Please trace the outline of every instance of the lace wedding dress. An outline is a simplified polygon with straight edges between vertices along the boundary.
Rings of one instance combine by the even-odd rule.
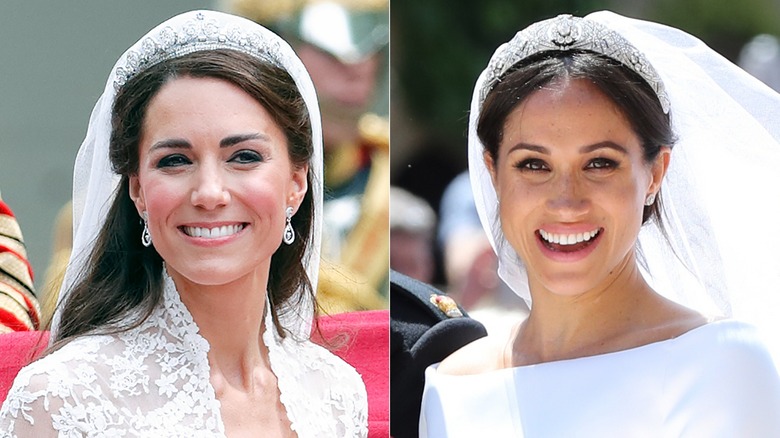
[[[0,437],[89,436],[112,437],[138,436],[161,437],[205,437],[224,436],[224,427],[220,413],[220,404],[209,381],[208,342],[201,336],[191,315],[180,299],[172,280],[166,274],[163,302],[142,325],[119,335],[101,335],[81,337],[21,370],[0,412]],[[282,401],[293,429],[299,437],[367,437],[367,394],[361,378],[353,368],[323,348],[308,341],[298,341],[289,336],[281,338],[274,327],[271,317],[266,316],[263,340],[268,349],[272,369],[277,378]]]

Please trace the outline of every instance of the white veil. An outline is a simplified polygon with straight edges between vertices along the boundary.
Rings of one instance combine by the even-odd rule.
[[[665,226],[674,251],[670,249],[656,224],[647,223],[640,232],[638,245],[640,265],[650,284],[663,295],[702,313],[736,318],[758,326],[776,359],[780,359],[780,235],[773,231],[780,221],[780,95],[727,60],[693,36],[672,27],[624,17],[610,12],[598,12],[585,17],[617,32],[643,54],[661,77],[670,103],[673,128],[678,140],[673,149],[670,168],[662,186]],[[485,92],[494,85],[494,73],[486,69],[478,79],[471,104],[469,134],[469,164],[473,191],[481,221],[499,258],[499,275],[516,293],[530,304],[530,296],[525,268],[503,236],[498,219],[496,195],[482,157],[483,147],[475,131]],[[499,47],[491,60],[506,56],[506,44]]]
[[[313,150],[310,166],[312,177],[311,187],[314,205],[314,217],[306,256],[308,260],[306,270],[312,285],[316,291],[321,236],[323,159],[322,154],[322,134],[319,108],[313,84],[305,68],[290,46],[277,35],[253,21],[223,13],[203,10],[180,14],[164,22],[146,34],[123,54],[112,68],[103,93],[92,111],[86,137],[79,149],[74,168],[73,195],[73,250],[59,296],[59,302],[65,300],[82,271],[97,235],[104,222],[119,182],[119,176],[112,171],[108,151],[111,128],[111,113],[117,89],[132,75],[158,62],[196,51],[219,49],[234,49],[280,66],[289,72],[303,97],[311,119]],[[298,339],[308,339],[312,321],[312,305],[304,294],[299,309],[278,309],[282,325]],[[59,326],[61,306],[58,306],[52,324],[52,331],[56,332]]]

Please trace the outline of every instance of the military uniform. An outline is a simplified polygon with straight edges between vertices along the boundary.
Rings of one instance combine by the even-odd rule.
[[[481,323],[468,317],[465,311],[442,292],[431,286],[391,270],[390,279],[390,293],[391,297],[390,324],[391,433],[394,438],[418,437],[418,425],[424,382],[424,371],[430,365],[440,362],[452,353],[468,343],[487,335],[487,331]]]
[[[40,311],[38,302],[35,296],[32,267],[27,259],[25,246],[20,228],[10,208],[0,198],[0,333],[19,331],[35,330],[39,328],[40,322]]]

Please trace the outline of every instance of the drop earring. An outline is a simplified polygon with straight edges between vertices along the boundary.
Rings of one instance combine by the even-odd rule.
[[[284,230],[283,241],[288,245],[292,244],[295,240],[295,233],[293,228],[291,224],[291,219],[293,215],[293,207],[287,207],[286,212],[286,224]]]
[[[152,244],[152,239],[148,227],[148,213],[143,210],[142,215],[143,229],[141,237],[141,241],[144,247],[148,247]]]
[[[652,193],[647,196],[644,204],[646,205],[644,206],[651,206],[655,202],[656,194],[654,193]]]

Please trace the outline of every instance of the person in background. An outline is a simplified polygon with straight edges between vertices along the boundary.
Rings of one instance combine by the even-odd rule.
[[[389,251],[388,229],[389,177],[389,129],[384,109],[374,112],[375,102],[385,102],[387,90],[379,87],[388,64],[389,18],[387,0],[307,0],[299,2],[271,2],[260,0],[231,0],[223,3],[227,10],[254,20],[275,30],[290,41],[311,75],[322,106],[323,134],[325,153],[325,198],[323,240],[323,265],[321,270],[318,296],[324,309],[330,312],[387,307]]]
[[[426,283],[432,283],[435,268],[433,252],[434,234],[436,223],[436,214],[426,201],[401,188],[391,186],[390,193],[390,202],[392,207],[390,213],[390,266],[393,270]]]
[[[437,232],[438,242],[443,252],[448,293],[469,311],[471,317],[478,320],[486,326],[488,333],[506,332],[519,320],[528,315],[528,308],[524,301],[518,300],[513,292],[499,277],[496,271],[498,260],[481,225],[469,179],[468,170],[454,178],[447,186],[441,199],[439,226]]]
[[[390,277],[391,282],[390,335],[390,404],[391,415],[390,430],[392,438],[418,438],[419,407],[423,392],[425,369],[430,365],[439,362],[463,346],[487,335],[485,328],[480,322],[469,317],[468,313],[453,299],[428,283],[424,283],[398,272],[391,270]]]
[[[40,326],[41,314],[33,282],[33,270],[28,260],[21,229],[11,209],[2,199],[0,194],[0,334],[15,331],[37,330]]]
[[[751,39],[742,49],[739,54],[738,65],[776,91],[780,91],[780,39],[776,36],[768,34],[760,34]]]

